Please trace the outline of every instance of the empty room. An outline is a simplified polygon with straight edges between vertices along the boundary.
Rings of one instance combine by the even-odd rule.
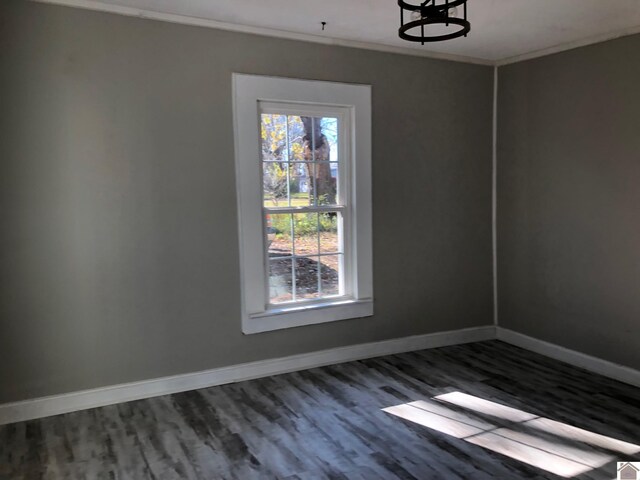
[[[63,479],[174,480],[379,480],[510,479],[640,480],[640,0],[0,0],[0,480]]]

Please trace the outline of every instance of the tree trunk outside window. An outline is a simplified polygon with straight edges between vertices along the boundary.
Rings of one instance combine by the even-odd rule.
[[[305,161],[311,162],[313,161],[321,163],[310,163],[306,165],[309,179],[309,186],[310,198],[314,198],[315,193],[319,205],[335,204],[336,200],[336,182],[331,173],[330,158],[330,145],[326,137],[322,132],[322,126],[319,118],[307,117],[301,117],[305,133],[304,140],[304,155]]]

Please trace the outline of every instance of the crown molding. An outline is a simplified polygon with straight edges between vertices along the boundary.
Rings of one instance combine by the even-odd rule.
[[[488,66],[494,66],[494,62],[490,60],[466,56],[434,52],[424,50],[386,45],[374,43],[328,37],[309,34],[298,33],[275,29],[235,24],[197,17],[161,12],[105,3],[97,0],[30,0],[39,3],[50,4],[78,8],[146,19],[243,33],[336,46],[364,49],[368,50],[464,63]]]
[[[616,39],[640,33],[640,26],[636,26],[614,32],[602,34],[571,42],[561,44],[551,47],[499,60],[495,62],[495,66],[499,67],[554,54]]]
[[[499,67],[521,62],[619,38],[640,33],[640,25],[617,31],[598,35],[575,41],[561,44],[515,56],[494,60],[462,55],[449,54],[405,47],[400,47],[375,43],[321,36],[261,27],[243,25],[202,18],[170,13],[166,13],[106,3],[99,0],[29,0],[37,3],[50,4],[90,10],[110,13],[139,18],[250,34],[336,46],[354,48],[433,59],[488,66]]]

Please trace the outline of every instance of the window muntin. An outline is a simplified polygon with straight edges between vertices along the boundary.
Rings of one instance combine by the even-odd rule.
[[[266,253],[266,308],[271,309],[335,299],[351,298],[349,277],[351,273],[348,247],[350,207],[348,181],[350,159],[349,116],[346,108],[311,105],[298,105],[260,102],[260,121],[263,215],[263,237]]]

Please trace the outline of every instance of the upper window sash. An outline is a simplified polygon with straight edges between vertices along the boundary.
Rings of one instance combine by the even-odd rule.
[[[304,103],[278,102],[266,102],[260,101],[258,109],[258,122],[261,114],[274,115],[290,115],[304,117],[323,117],[336,118],[338,122],[338,145],[339,153],[337,162],[330,159],[327,163],[338,163],[338,170],[337,201],[334,205],[346,208],[352,203],[351,198],[351,166],[353,162],[352,127],[353,107],[329,105],[319,105]],[[293,161],[289,163],[299,163],[303,164],[312,163],[311,161]],[[279,207],[263,207],[270,209]],[[321,205],[314,205],[315,208]]]

